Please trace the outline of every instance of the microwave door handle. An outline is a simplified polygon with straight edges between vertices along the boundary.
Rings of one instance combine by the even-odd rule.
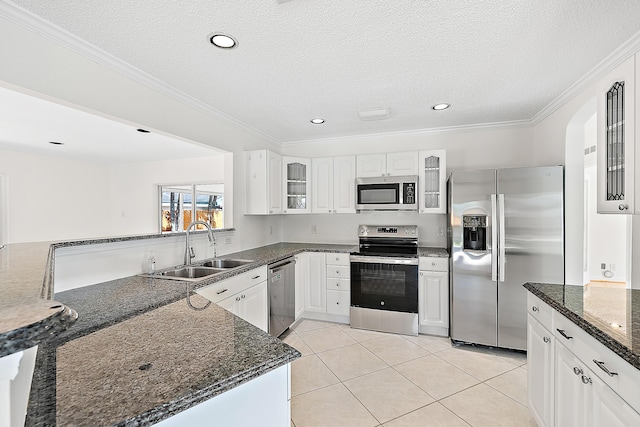
[[[491,281],[498,281],[498,264],[497,260],[498,252],[497,217],[497,194],[491,194]]]
[[[505,219],[505,203],[504,194],[499,194],[498,197],[499,221],[500,226],[499,231],[499,281],[504,283],[505,279],[506,259],[506,254]]]

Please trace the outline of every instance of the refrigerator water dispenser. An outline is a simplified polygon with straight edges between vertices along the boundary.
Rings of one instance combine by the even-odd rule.
[[[487,215],[463,215],[463,250],[486,251],[487,219]]]

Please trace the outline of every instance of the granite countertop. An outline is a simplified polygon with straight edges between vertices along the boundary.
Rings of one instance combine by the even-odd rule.
[[[181,281],[134,276],[62,292],[55,294],[55,299],[76,309],[80,315],[76,325],[39,348],[27,417],[27,426],[74,425],[151,425],[300,357],[299,352],[243,320],[213,304],[201,311],[190,309],[186,302],[188,289],[200,287],[305,251],[349,252],[355,249],[352,245],[281,243],[223,256],[227,258],[253,259],[254,262],[194,284]],[[207,300],[194,293],[190,301],[197,307],[205,306]]]
[[[640,370],[640,290],[617,287],[592,285],[578,286],[555,284],[526,283],[524,287],[547,304],[580,327],[604,345],[636,368]]]
[[[53,276],[53,248],[50,242],[28,243],[7,245],[0,249],[0,291],[2,296],[0,300],[0,357],[30,348],[65,330],[75,322],[77,314],[73,309],[51,300],[49,295]]]
[[[357,252],[357,245],[281,243],[225,255],[219,258],[250,259],[254,262],[196,283],[134,276],[53,294],[54,252],[55,248],[136,239],[132,237],[89,241],[14,245],[12,251],[21,258],[12,262],[11,280],[2,280],[8,296],[0,307],[0,315],[36,302],[77,310],[79,316],[75,326],[65,330],[71,322],[58,321],[57,336],[40,343],[27,415],[27,426],[71,425],[147,425],[155,423],[300,357],[299,352],[214,304],[201,311],[190,309],[186,302],[187,292],[302,252]],[[447,250],[440,248],[419,248],[419,256],[448,257]],[[204,306],[208,301],[194,293],[190,299],[195,306]],[[31,346],[35,342],[25,340],[23,344]]]

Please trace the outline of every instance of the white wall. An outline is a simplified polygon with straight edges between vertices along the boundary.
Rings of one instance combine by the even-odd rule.
[[[627,258],[627,223],[630,218],[626,215],[597,214],[596,191],[596,166],[592,166],[585,169],[585,176],[591,184],[587,202],[588,214],[587,226],[588,232],[588,280],[598,280],[622,282],[626,282]],[[606,270],[610,270],[613,276],[609,278],[603,276],[603,271],[600,263],[606,264]]]
[[[183,184],[212,181],[225,181],[225,159],[223,155],[216,156],[145,163],[134,163],[114,166],[110,168],[110,196],[109,215],[111,219],[110,230],[110,235],[123,235],[159,233],[158,190],[158,185],[169,184]],[[234,224],[230,216],[229,224],[225,224],[225,228],[229,228]]]
[[[0,150],[0,172],[6,176],[7,194],[7,243],[15,243],[73,239],[106,236],[109,231],[109,214],[107,209],[109,201],[109,169],[96,163],[82,162],[42,156],[16,151]]]

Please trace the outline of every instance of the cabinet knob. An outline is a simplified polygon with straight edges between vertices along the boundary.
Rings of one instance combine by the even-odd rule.
[[[339,261],[339,257],[336,257],[336,261]]]
[[[582,375],[581,379],[584,384],[591,384],[592,382],[591,378],[588,377],[584,375]]]
[[[240,297],[236,297],[236,301],[240,301]]]
[[[273,210],[270,210],[269,213],[272,214],[273,212]]]
[[[543,336],[543,340],[545,343],[549,343],[551,341],[550,338],[545,336],[544,338]]]
[[[574,374],[579,376],[583,374],[583,370],[582,369],[578,367],[574,367],[573,370]]]
[[[245,295],[244,294],[240,297],[243,299],[245,299]]]
[[[532,310],[533,312],[537,312],[539,310],[537,306],[532,306]]]
[[[626,210],[628,209],[628,205],[622,204],[621,203],[618,207],[619,210],[621,211]]]
[[[432,262],[432,266],[434,266],[435,268],[436,264],[435,262],[434,262]]]
[[[338,283],[336,283],[336,287],[339,287],[341,285]]]
[[[339,302],[336,302],[336,305],[339,305]]]

